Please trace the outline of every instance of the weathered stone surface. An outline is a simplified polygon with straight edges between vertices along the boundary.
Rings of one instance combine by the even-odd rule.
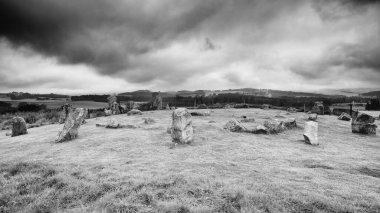
[[[14,117],[12,120],[12,134],[11,136],[13,137],[26,134],[28,133],[27,130],[26,122],[25,122],[24,118],[20,117]]]
[[[105,116],[109,116],[112,115],[112,111],[110,110],[104,109]]]
[[[232,132],[243,132],[247,131],[246,127],[245,127],[238,121],[234,119],[229,121],[224,125],[224,129],[225,129]]]
[[[315,121],[317,120],[318,116],[318,114],[314,113],[310,114],[309,115],[308,120]]]
[[[121,126],[119,122],[115,119],[113,118],[114,119],[110,119],[105,126],[105,128],[109,128],[114,129],[121,128]]]
[[[262,109],[268,110],[270,108],[269,104],[263,104],[262,107]]]
[[[78,135],[78,131],[80,127],[83,122],[86,110],[83,108],[77,108],[74,110],[72,110],[67,118],[62,131],[60,131],[56,140],[54,141],[58,143],[66,141],[76,138]]]
[[[269,133],[274,134],[282,132],[285,130],[285,126],[284,126],[283,122],[281,122],[277,120],[266,120],[264,123],[264,127],[266,127]]]
[[[363,113],[359,113],[357,117],[353,119],[352,123],[351,124],[352,128],[352,132],[355,133],[365,134],[372,135],[376,135],[376,130],[377,126],[374,124],[375,120],[375,118],[367,114]]]
[[[338,117],[339,120],[350,121],[351,120],[351,116],[348,114],[344,112]]]
[[[59,123],[61,124],[65,123],[66,120],[68,116],[72,109],[72,105],[68,103],[66,103],[62,106],[61,107],[62,110],[60,114]]]
[[[119,110],[121,114],[126,113],[128,109],[126,104],[120,104],[119,106]]]
[[[128,116],[133,115],[142,115],[142,112],[141,111],[136,109],[133,109],[127,113]]]
[[[193,130],[191,115],[186,108],[180,108],[175,110],[174,110],[172,114],[172,121],[171,134],[173,141],[173,142],[178,143],[184,144],[191,143],[193,140],[194,128]]]
[[[305,124],[304,134],[303,135],[306,143],[313,145],[317,145],[319,144],[318,137],[318,123],[313,121],[307,121]]]
[[[152,109],[155,110],[162,110],[163,106],[162,102],[162,98],[160,92],[156,93],[153,93],[152,96],[153,100],[152,101]]]
[[[266,127],[262,125],[259,125],[255,127],[251,132],[255,134],[267,134],[269,133],[267,128]]]
[[[111,109],[111,113],[112,115],[119,114],[120,114],[119,103],[117,101],[117,96],[115,95],[111,95],[107,98],[108,102],[110,111]]]
[[[294,118],[288,118],[282,121],[283,125],[284,126],[289,129],[292,128],[298,127],[297,126],[296,119]]]

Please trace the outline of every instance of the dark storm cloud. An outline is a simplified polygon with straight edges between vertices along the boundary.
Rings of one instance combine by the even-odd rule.
[[[129,58],[143,54],[166,45],[174,40],[182,34],[193,29],[220,10],[223,5],[223,1],[179,1],[159,4],[152,1],[139,2],[135,1],[85,0],[68,1],[54,0],[1,0],[0,5],[0,36],[5,37],[16,45],[27,45],[35,50],[48,56],[56,56],[61,62],[70,63],[84,63],[93,65],[104,73],[111,73],[124,70],[131,65]]]
[[[367,80],[368,73],[377,73],[377,78],[368,80],[372,81],[376,81],[380,79],[380,41],[376,40],[367,40],[357,44],[338,44],[328,49],[323,57],[311,63],[301,63],[291,67],[292,71],[302,76],[303,78],[312,80],[315,79],[332,78],[330,79],[338,78],[343,75],[348,74],[354,76],[358,79],[363,79]]]
[[[319,14],[323,20],[328,21],[334,21],[339,19],[346,18],[353,15],[357,15],[363,13],[371,7],[379,7],[380,3],[380,0],[317,0],[313,2],[313,6]]]

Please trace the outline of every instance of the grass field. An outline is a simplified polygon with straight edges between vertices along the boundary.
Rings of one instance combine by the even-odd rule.
[[[44,104],[48,107],[46,108],[55,109],[61,107],[65,102],[66,104],[66,99],[50,100],[42,100],[30,99],[16,100],[12,100],[8,97],[2,97],[4,98],[0,98],[0,101],[7,102],[12,104],[12,107],[17,107],[19,103],[23,102],[39,104]],[[108,103],[103,102],[87,101],[70,101],[70,104],[74,107],[78,107],[91,109],[106,108],[108,107]]]
[[[380,212],[380,132],[378,127],[377,136],[365,136],[351,133],[350,122],[338,120],[336,116],[319,116],[319,146],[312,146],[304,143],[302,133],[307,115],[302,113],[287,114],[285,111],[253,109],[220,109],[212,112],[210,117],[193,117],[193,124],[195,128],[195,140],[193,144],[173,146],[170,137],[166,130],[170,123],[171,111],[144,112],[143,116],[131,116],[121,115],[91,119],[79,129],[79,138],[69,142],[57,144],[52,143],[62,126],[57,124],[30,129],[29,134],[11,138],[5,136],[5,131],[0,131],[0,212],[211,212]],[[257,123],[262,123],[267,119],[296,117],[299,127],[276,135],[257,135],[246,133],[230,133],[222,129],[223,125],[232,118],[238,118],[242,115],[255,118]],[[114,117],[122,123],[139,125],[138,129],[108,129],[95,127],[95,123],[103,123]],[[142,117],[150,117],[158,122],[152,124],[144,124]]]

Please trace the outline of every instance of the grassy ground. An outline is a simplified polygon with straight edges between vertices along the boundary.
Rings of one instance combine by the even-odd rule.
[[[0,131],[0,212],[200,212],[380,212],[380,130],[376,136],[365,136],[351,133],[350,122],[337,120],[337,116],[319,116],[319,146],[310,146],[303,142],[303,126],[307,115],[300,113],[287,114],[283,111],[252,109],[223,109],[214,111],[210,117],[192,117],[195,128],[195,141],[192,145],[172,146],[170,135],[165,132],[170,123],[170,111],[144,112],[143,116],[130,116],[122,115],[92,119],[80,128],[80,136],[75,140],[65,143],[56,144],[52,143],[62,126],[57,124],[30,129],[28,135],[10,138],[5,136],[5,131]],[[230,133],[223,130],[223,126],[230,118],[238,118],[242,115],[255,118],[258,124],[267,119],[281,119],[285,117],[295,117],[300,127],[277,135],[256,135],[245,133]],[[95,127],[95,123],[103,123],[112,117],[125,124],[133,124],[140,125],[138,129],[108,129]],[[144,124],[142,117],[150,117],[158,122],[152,124]],[[215,123],[209,123],[212,119]]]

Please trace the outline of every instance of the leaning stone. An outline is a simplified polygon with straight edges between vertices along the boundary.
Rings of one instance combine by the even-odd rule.
[[[27,130],[26,122],[25,122],[24,118],[20,117],[14,117],[12,120],[12,134],[11,136],[13,137],[26,134],[28,133]]]
[[[243,126],[240,122],[234,119],[229,121],[224,125],[224,129],[225,129],[232,132],[243,132],[247,131],[247,128]]]
[[[359,113],[357,117],[354,119],[353,120],[351,124],[353,133],[358,133],[372,135],[376,135],[376,130],[377,126],[374,124],[375,120],[375,118],[367,114],[363,113]]]
[[[342,112],[342,113],[338,118],[339,120],[350,121],[351,120],[351,116],[348,114],[344,112]]]
[[[140,110],[136,109],[133,109],[127,113],[128,116],[133,115],[142,115],[142,112]]]
[[[303,135],[305,139],[305,142],[312,145],[317,145],[319,144],[318,139],[318,123],[313,121],[307,121],[305,124],[304,134]]]
[[[173,142],[178,143],[184,144],[191,143],[193,140],[193,136],[194,130],[192,124],[191,114],[189,113],[187,109],[183,108],[179,108],[179,109],[174,110],[172,114],[172,123],[171,134],[173,141]]]
[[[285,130],[285,126],[284,126],[283,122],[277,121],[278,120],[274,120],[268,121],[267,119],[264,123],[264,127],[266,127],[269,133],[274,134],[276,134],[284,131]]]
[[[312,121],[316,121],[318,117],[319,116],[315,113],[311,113],[313,114],[309,114],[308,120]]]
[[[57,143],[58,143],[74,139],[75,138],[78,136],[78,130],[83,122],[85,113],[85,109],[83,108],[76,108],[75,110],[71,111],[68,117],[67,118],[62,131],[60,131],[56,140],[54,141]]]

